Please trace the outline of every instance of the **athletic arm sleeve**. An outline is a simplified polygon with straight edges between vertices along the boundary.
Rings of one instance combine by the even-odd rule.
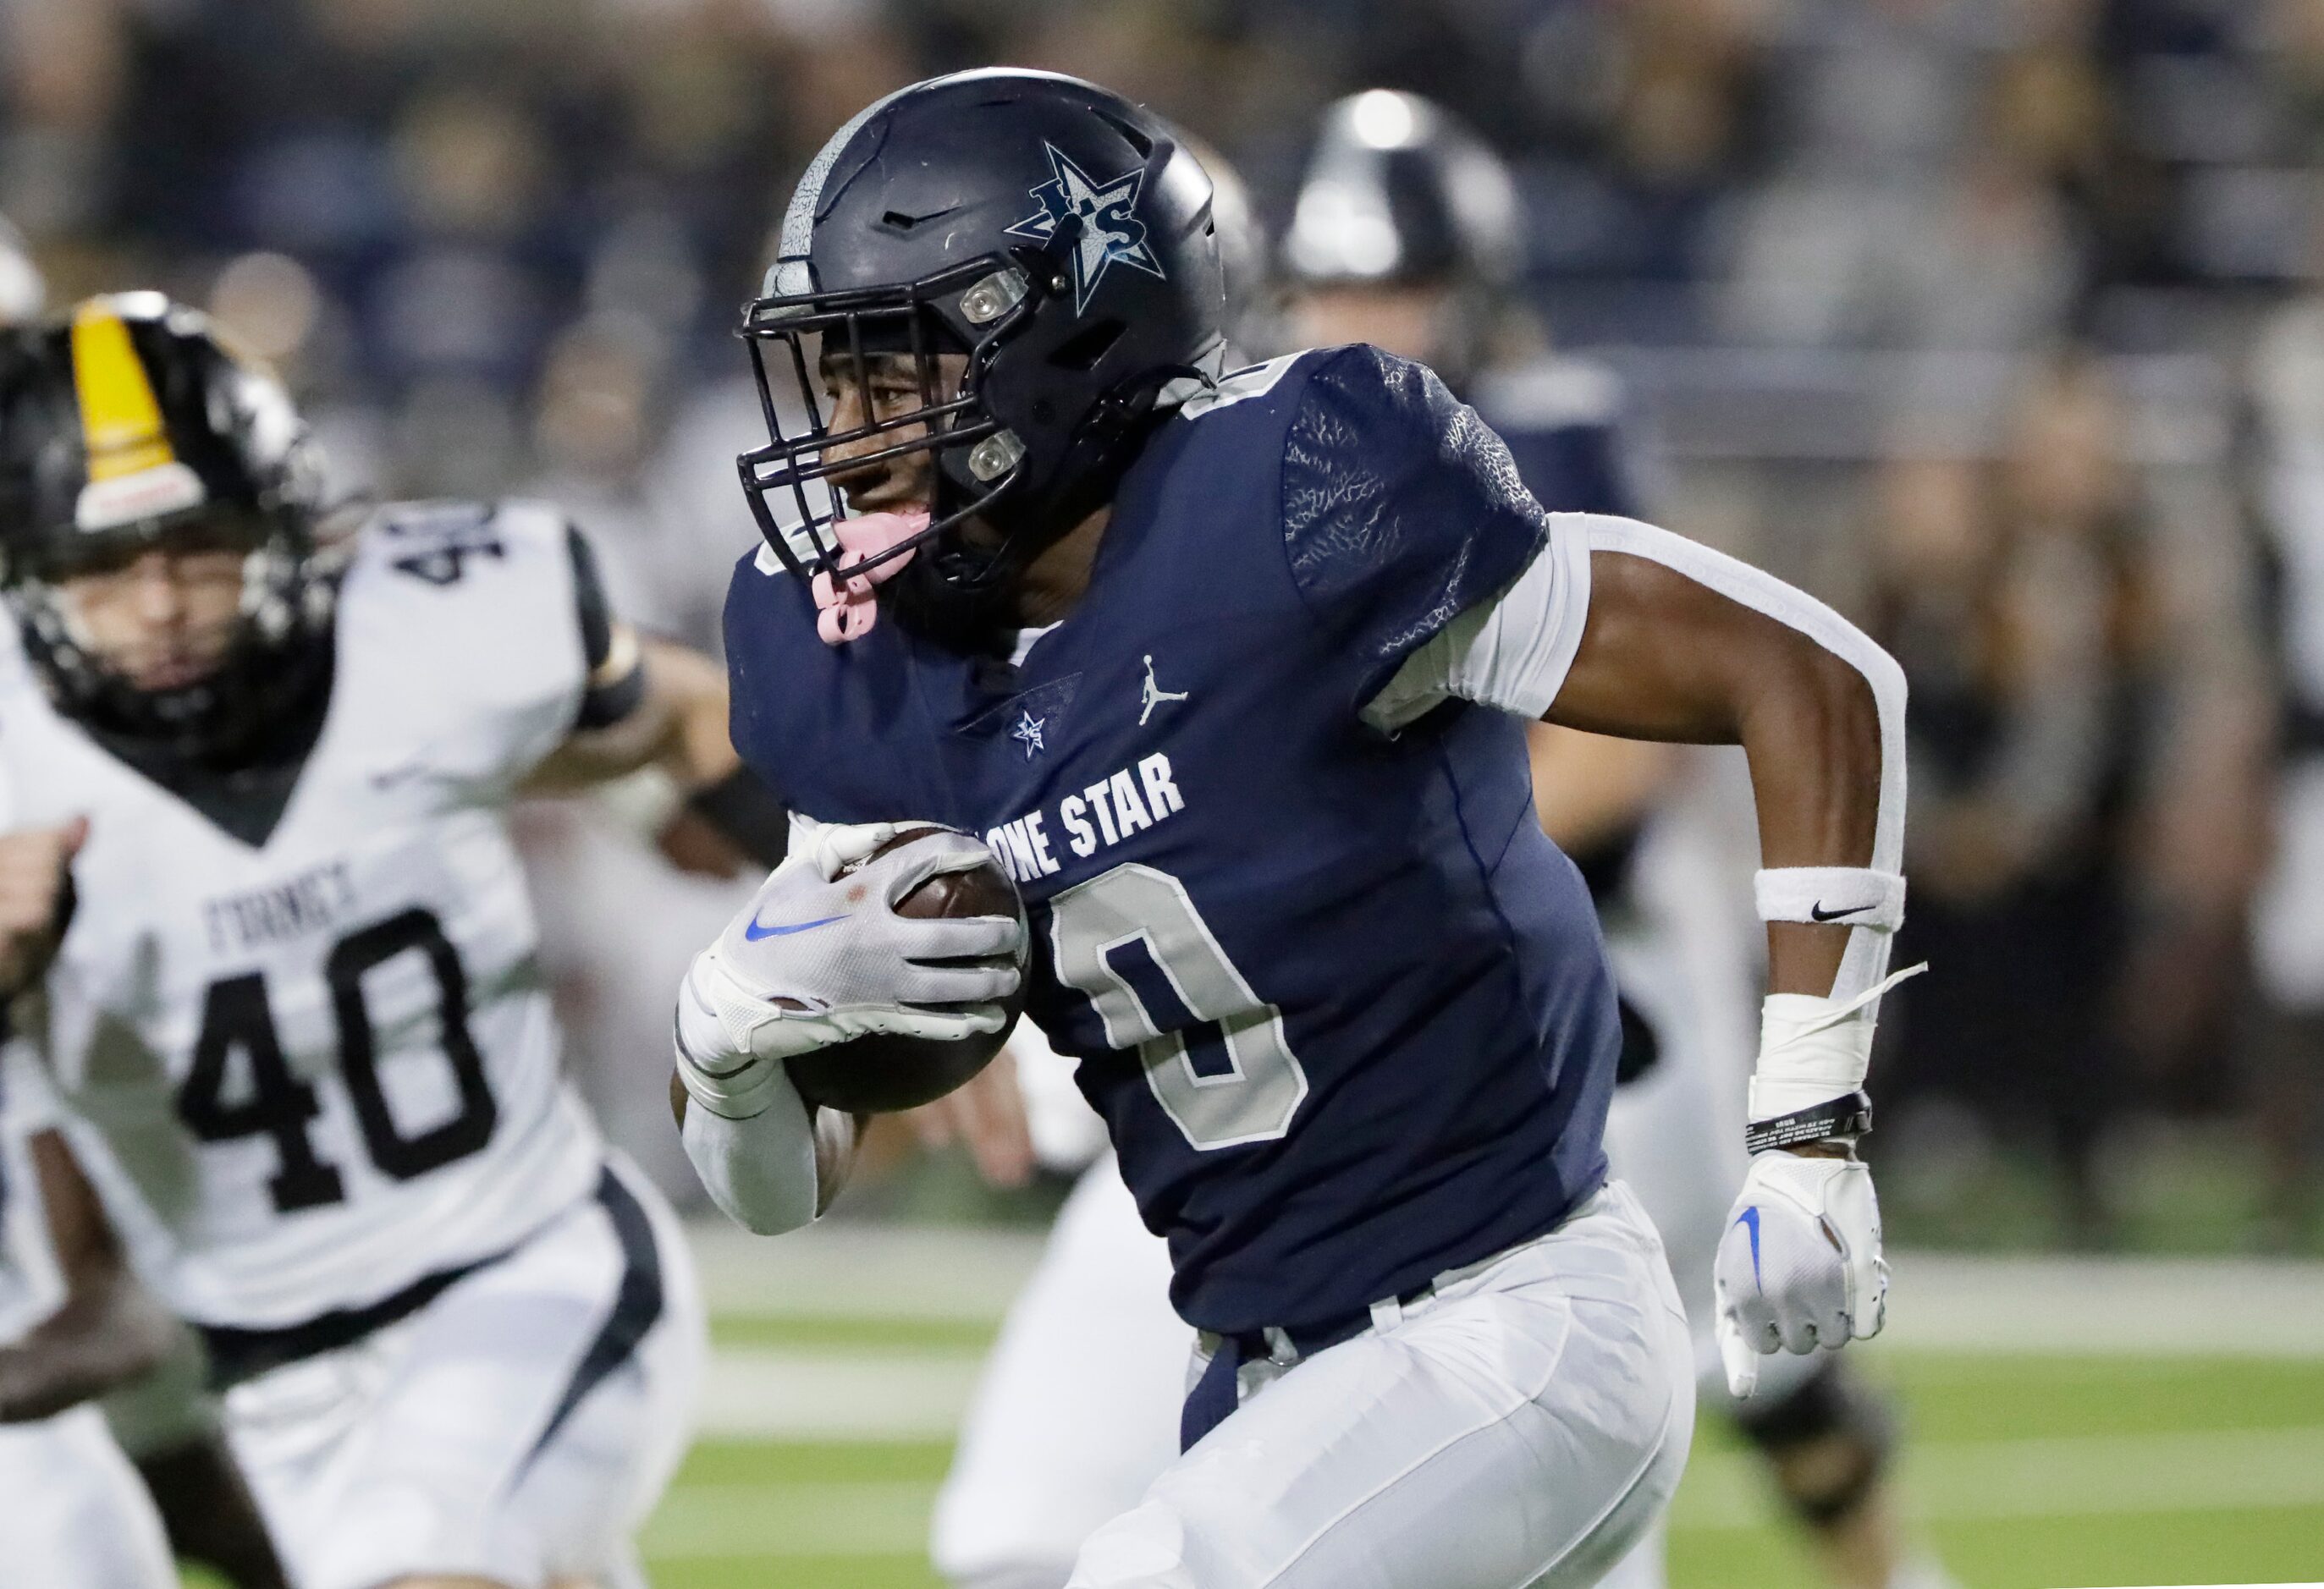
[[[687,1109],[680,1132],[683,1147],[705,1188],[723,1213],[756,1235],[777,1235],[811,1224],[821,1202],[814,1111],[804,1103],[778,1066],[769,1106],[747,1118],[731,1119],[696,1103]]]
[[[31,1043],[10,1035],[0,1035],[0,1130],[23,1139],[56,1125],[60,1113],[49,1079]]]

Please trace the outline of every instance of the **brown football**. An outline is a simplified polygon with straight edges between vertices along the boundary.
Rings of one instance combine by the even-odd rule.
[[[947,1094],[980,1072],[1001,1050],[1023,1007],[1022,988],[1006,1003],[1007,1021],[1001,1031],[947,1042],[879,1033],[869,1035],[791,1058],[786,1064],[794,1084],[807,1102],[857,1113],[893,1112],[918,1107]],[[1018,915],[1022,908],[1015,883],[995,860],[972,870],[937,875],[899,901],[899,914],[922,918]],[[938,829],[916,829],[897,836],[874,852],[875,856],[929,836]]]

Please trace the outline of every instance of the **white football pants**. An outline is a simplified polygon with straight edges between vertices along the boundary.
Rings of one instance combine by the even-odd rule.
[[[1139,1506],[1098,1529],[1082,1547],[1070,1589],[1554,1589],[1595,1584],[1643,1533],[1676,1489],[1692,1436],[1694,1388],[1687,1327],[1657,1235],[1632,1195],[1614,1182],[1550,1235],[1443,1277],[1428,1297],[1379,1316],[1368,1332],[1276,1372],[1246,1374],[1240,1408],[1157,1478]]]
[[[690,1254],[668,1205],[634,1171],[617,1163],[595,1196],[576,1203],[512,1253],[456,1282],[418,1312],[350,1346],[291,1364],[231,1389],[226,1399],[226,1431],[299,1589],[367,1589],[405,1575],[471,1575],[524,1589],[567,1575],[621,1584],[639,1581],[631,1537],[655,1503],[684,1450],[706,1353],[706,1325]]]
[[[0,1589],[175,1589],[179,1579],[158,1519],[141,1479],[110,1437],[97,1407],[85,1404],[40,1422],[0,1427]]]

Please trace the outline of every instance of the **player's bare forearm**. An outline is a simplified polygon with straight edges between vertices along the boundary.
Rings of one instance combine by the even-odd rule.
[[[732,774],[741,762],[729,737],[729,691],[724,666],[701,652],[669,642],[654,640],[644,642],[651,684],[665,703],[671,726],[660,758],[665,767],[685,788],[706,788]]]
[[[576,730],[526,781],[530,793],[568,793],[615,779],[649,766],[659,766],[686,792],[709,787],[740,766],[727,732],[728,688],[724,669],[705,654],[670,641],[641,638],[636,642],[645,687],[635,705],[619,720],[602,727]]]
[[[252,1495],[222,1437],[212,1431],[166,1450],[138,1456],[134,1462],[161,1516],[173,1556],[210,1568],[235,1589],[287,1589],[287,1579]]]
[[[51,1130],[32,1138],[32,1152],[57,1256],[66,1281],[66,1299],[55,1311],[0,1354],[0,1424],[43,1419],[108,1391],[153,1368],[171,1349],[176,1327],[172,1319],[131,1275],[99,1206],[60,1136]]]
[[[0,835],[0,1001],[26,990],[37,981],[54,955],[70,915],[71,896],[69,867],[88,834],[88,820],[77,818],[59,828],[20,831]]]
[[[1546,721],[1591,732],[1687,743],[1741,743],[1749,759],[1765,867],[1860,867],[1870,864],[1880,798],[1882,748],[1878,708],[1871,684],[1858,668],[1795,629],[1648,558],[1601,550],[1592,555],[1590,613],[1580,648]],[[1830,989],[1849,941],[1847,926],[1778,922],[1769,923],[1770,990],[1821,995]]]

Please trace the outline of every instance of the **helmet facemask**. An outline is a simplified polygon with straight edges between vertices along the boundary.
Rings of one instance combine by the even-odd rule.
[[[842,554],[835,526],[848,516],[839,479],[909,455],[931,454],[935,463],[928,524],[918,533],[850,567],[859,574],[928,547],[951,581],[972,588],[994,582],[1008,564],[1009,543],[973,549],[950,533],[973,518],[986,518],[1025,477],[1025,446],[990,410],[982,385],[1003,343],[1030,317],[1040,289],[1026,268],[1005,253],[981,257],[909,284],[761,298],[746,307],[742,327],[770,440],[738,459],[745,495],[770,546],[790,571],[804,580],[837,571]],[[826,384],[826,372],[859,393],[862,422],[835,431],[836,400]],[[892,409],[873,396],[901,364],[918,403]],[[956,378],[944,368],[945,356],[966,355]]]
[[[305,642],[328,630],[335,586],[318,573],[307,524],[290,510],[254,511],[232,504],[90,535],[71,558],[43,557],[8,571],[7,598],[20,622],[29,656],[58,708],[92,728],[183,760],[229,764],[263,735],[280,712],[312,683],[318,657]],[[122,566],[152,548],[182,554],[240,549],[237,600],[222,644],[199,675],[161,687],[142,684],[95,637],[73,590],[76,580],[108,565]]]

